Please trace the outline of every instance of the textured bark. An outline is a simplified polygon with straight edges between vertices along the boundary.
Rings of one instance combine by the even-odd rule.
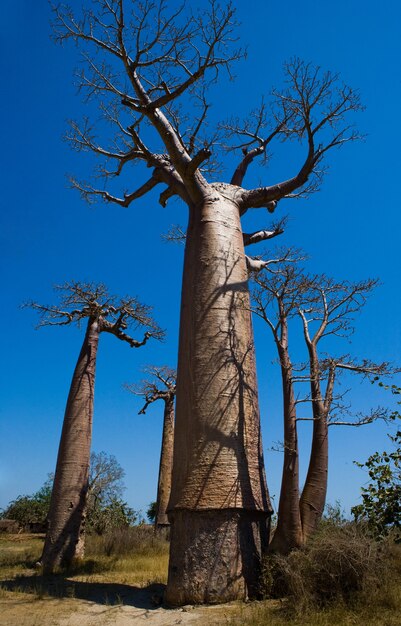
[[[321,396],[321,391],[316,347],[312,345],[309,350],[311,369],[311,389],[313,416],[313,428],[311,452],[307,476],[300,500],[300,507],[303,530],[305,541],[315,532],[322,517],[326,500],[328,476],[328,409],[325,405]]]
[[[247,546],[237,519],[251,513],[258,514],[266,526],[271,510],[265,478],[261,440],[252,326],[250,312],[247,273],[238,205],[235,201],[236,188],[226,185],[213,185],[203,204],[191,208],[187,233],[182,296],[172,490],[169,511],[170,518],[176,526],[172,534],[170,558],[182,571],[178,577],[170,570],[165,600],[173,604],[209,601],[209,581],[216,580],[213,595],[215,602],[243,597],[252,592],[252,583],[243,570],[238,571],[238,555],[232,544],[235,527],[240,534],[236,542],[244,553],[253,553],[253,572],[256,577],[260,548],[260,540],[252,547]],[[222,514],[230,528],[223,556],[220,543],[221,534],[216,525]],[[209,524],[210,536],[207,542],[199,540]],[[197,547],[197,559],[189,558],[195,540]],[[234,586],[231,578],[233,570],[239,578]],[[191,532],[183,532],[190,520]],[[191,581],[197,579],[196,594]],[[215,511],[205,517],[204,511]]]
[[[296,409],[292,379],[292,369],[287,348],[282,346],[278,346],[280,359],[283,390],[284,436],[284,456],[277,525],[272,541],[269,547],[271,551],[285,554],[303,544],[303,537],[299,503],[299,456],[297,436]],[[287,324],[284,319],[282,323],[286,344]]]
[[[42,557],[42,564],[46,572],[52,572],[56,567],[69,565],[74,557],[83,556],[84,540],[85,511],[88,483],[92,425],[96,358],[99,335],[98,320],[89,318],[87,329],[74,373],[67,402],[58,454],[55,476],[48,519],[48,527]]]
[[[169,580],[166,599],[170,605],[181,605],[190,602],[195,604],[228,602],[236,598],[259,597],[259,563],[261,551],[268,540],[268,526],[265,512],[225,509],[218,511],[199,511],[177,510],[172,514],[171,541],[179,548],[171,552],[169,567]]]
[[[156,529],[162,527],[170,525],[167,514],[167,509],[171,492],[171,485],[173,461],[174,431],[174,396],[165,401],[162,440],[160,463],[159,472],[157,498],[155,525]]]

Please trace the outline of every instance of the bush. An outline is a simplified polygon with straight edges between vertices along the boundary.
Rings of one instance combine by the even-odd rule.
[[[113,556],[120,557],[135,554],[156,555],[165,552],[168,543],[165,537],[155,533],[154,526],[142,525],[123,528],[116,528],[108,532],[101,536],[91,536],[87,537],[86,547],[88,555],[107,556]]]
[[[401,542],[401,430],[398,430],[394,436],[387,435],[394,446],[391,451],[376,452],[369,457],[365,463],[354,462],[360,467],[367,469],[369,474],[370,482],[367,486],[362,487],[362,504],[354,506],[351,510],[356,520],[365,523],[375,538],[380,539],[389,535],[397,542]]]
[[[323,607],[333,602],[349,603],[357,593],[372,594],[380,585],[384,577],[385,567],[386,546],[373,541],[359,526],[350,523],[339,528],[333,525],[323,526],[319,533],[302,549],[291,552],[288,556],[268,555],[262,564],[262,594],[266,597],[280,598],[287,597],[291,608],[302,612],[313,606]]]
[[[104,506],[100,500],[88,510],[87,517],[86,526],[88,533],[95,533],[101,535],[112,531],[113,529],[129,527],[134,525],[138,518],[138,513],[128,506],[127,503],[119,499],[114,499]]]

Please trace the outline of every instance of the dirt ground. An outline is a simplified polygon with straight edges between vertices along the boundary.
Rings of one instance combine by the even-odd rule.
[[[0,626],[104,626],[108,625],[119,626],[139,626],[146,623],[155,626],[164,626],[197,624],[202,625],[225,625],[238,609],[238,605],[232,604],[204,607],[187,606],[177,609],[171,609],[160,606],[164,585],[152,585],[143,589],[133,588],[126,585],[96,585],[96,590],[92,592],[86,586],[84,582],[72,582],[67,591],[71,597],[56,597],[51,595],[51,588],[40,593],[27,591],[28,580],[20,578],[16,581],[3,581],[0,602]]]

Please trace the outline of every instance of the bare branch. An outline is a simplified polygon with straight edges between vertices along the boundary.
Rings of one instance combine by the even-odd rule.
[[[145,404],[141,409],[138,414],[144,414],[150,404],[160,399],[166,402],[173,402],[176,391],[176,371],[166,366],[148,366],[143,370],[147,377],[138,384],[124,384],[124,388],[135,395],[145,398]]]
[[[272,225],[272,230],[263,230],[248,234],[247,233],[243,233],[244,246],[255,244],[264,241],[269,240],[283,234],[285,225],[287,224],[288,218],[284,216],[280,221]]]
[[[161,182],[162,182],[155,173],[154,173],[148,181],[135,191],[130,193],[125,193],[123,198],[119,198],[114,196],[105,190],[96,189],[87,184],[78,181],[70,176],[70,180],[72,187],[79,190],[83,199],[90,203],[97,197],[99,197],[108,202],[114,203],[126,208],[135,200],[147,193]]]
[[[277,115],[281,122],[276,125],[277,133],[285,140],[295,140],[307,143],[307,150],[305,159],[297,174],[281,183],[244,192],[242,198],[242,212],[251,207],[265,207],[267,202],[276,201],[286,197],[294,197],[294,193],[298,193],[319,170],[319,165],[325,153],[330,149],[361,138],[349,125],[342,125],[348,113],[362,110],[358,94],[348,87],[340,85],[338,76],[321,70],[298,59],[294,59],[285,65],[288,87],[280,92],[276,90],[273,92],[276,99]],[[320,141],[316,143],[319,135]]]
[[[167,233],[161,235],[161,237],[164,242],[171,243],[185,244],[186,238],[186,231],[179,225],[172,225]]]

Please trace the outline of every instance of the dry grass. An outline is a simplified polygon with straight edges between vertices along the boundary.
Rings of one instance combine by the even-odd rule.
[[[32,535],[0,536],[0,605],[0,622],[2,626],[20,626],[85,625],[113,623],[114,616],[126,615],[128,625],[140,613],[138,624],[143,618],[143,604],[160,600],[167,574],[168,544],[166,540],[155,537],[145,529],[142,535],[103,537],[92,537],[88,542],[87,557],[66,575],[43,577],[33,567],[41,552],[43,537]],[[303,604],[302,613],[295,609],[293,599],[270,599],[265,601],[197,609],[192,614],[199,614],[199,623],[229,626],[282,626],[290,624],[306,626],[346,626],[350,625],[377,626],[399,626],[401,611],[401,546],[392,546],[387,551],[386,575],[381,575],[381,584],[369,588],[369,594],[361,588],[343,599],[338,599],[318,609],[313,600]],[[190,623],[191,614],[172,612],[170,623]],[[158,625],[156,612],[150,614],[147,607],[149,621]],[[143,588],[145,596],[138,597]]]
[[[377,544],[362,533],[353,524],[342,528],[334,527],[324,529],[305,550],[292,552],[288,557],[270,557],[266,564],[265,580],[271,595],[282,598],[253,603],[239,607],[239,615],[229,622],[233,626],[276,626],[292,624],[303,626],[346,626],[350,625],[377,626],[401,626],[401,546],[389,543]]]

